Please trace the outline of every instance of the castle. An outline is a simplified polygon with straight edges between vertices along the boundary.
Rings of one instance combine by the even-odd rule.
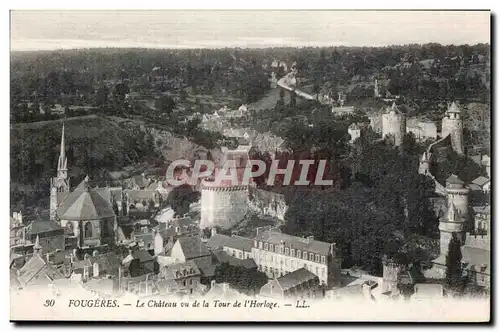
[[[382,121],[381,129],[383,137],[390,137],[396,147],[402,143],[403,136],[410,132],[414,134],[417,140],[433,139],[437,139],[438,135],[436,126],[432,121],[420,120],[416,118],[406,119],[406,115],[399,110],[394,102],[382,115]],[[463,155],[464,151],[463,134],[463,124],[461,115],[461,111],[454,101],[453,101],[445,113],[442,123],[441,139],[446,139],[449,135],[451,142],[451,146],[453,150],[459,154]],[[377,131],[376,124],[376,119],[371,120],[373,129]]]

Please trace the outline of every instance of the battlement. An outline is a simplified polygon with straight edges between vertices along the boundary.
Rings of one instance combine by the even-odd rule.
[[[248,190],[249,186],[247,185],[226,186],[207,186],[202,184],[200,187],[201,190],[213,191],[220,192],[243,191]]]

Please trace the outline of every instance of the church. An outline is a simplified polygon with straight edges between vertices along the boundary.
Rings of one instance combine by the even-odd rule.
[[[68,176],[66,151],[65,146],[64,125],[63,125],[61,138],[60,153],[58,161],[57,176],[51,179],[50,198],[50,219],[58,223],[64,230],[66,248],[70,247],[83,249],[99,247],[105,245],[110,245],[116,243],[117,229],[117,214],[120,210],[121,202],[115,200],[110,188],[95,188],[91,187],[88,176],[72,191],[70,191],[70,180]]]

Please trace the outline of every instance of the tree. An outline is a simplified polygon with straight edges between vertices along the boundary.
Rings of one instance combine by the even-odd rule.
[[[446,281],[449,286],[454,288],[458,286],[461,280],[462,274],[462,262],[461,244],[456,234],[457,233],[453,233],[452,238],[449,243],[448,248],[448,252],[446,258]]]
[[[155,108],[165,113],[171,113],[176,105],[175,102],[172,97],[168,96],[163,96],[155,101]]]

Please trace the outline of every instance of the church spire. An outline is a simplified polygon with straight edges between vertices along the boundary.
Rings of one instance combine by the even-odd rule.
[[[64,123],[63,123],[61,139],[60,149],[60,153],[58,163],[58,178],[62,178],[66,179],[67,177],[67,158],[65,152],[65,130]]]

